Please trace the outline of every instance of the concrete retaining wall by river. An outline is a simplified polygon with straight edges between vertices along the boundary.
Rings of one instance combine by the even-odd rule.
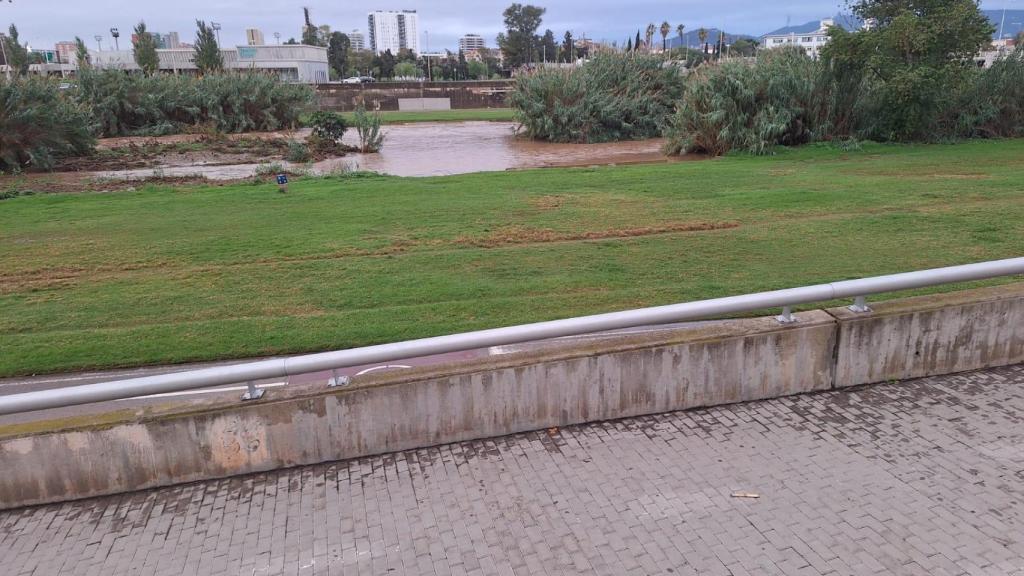
[[[800,312],[796,324],[781,325],[772,317],[741,319],[697,325],[667,332],[635,334],[557,345],[484,360],[362,376],[345,388],[306,392],[269,391],[262,401],[181,408],[164,413],[88,426],[0,439],[0,509],[109,494],[561,426],[776,397],[1024,362],[1024,283],[1008,286],[874,303],[872,313],[855,314],[844,308]]]
[[[384,82],[365,84],[323,84],[317,86],[318,103],[322,109],[336,111],[350,111],[360,104],[372,110],[389,111],[402,110],[416,110],[419,103],[421,109],[458,109],[507,108],[506,96],[512,90],[513,80],[497,80],[492,81],[436,82]]]

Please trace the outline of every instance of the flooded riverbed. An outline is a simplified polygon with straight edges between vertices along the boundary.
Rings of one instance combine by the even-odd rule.
[[[382,151],[376,154],[353,154],[308,165],[297,165],[284,162],[276,163],[294,169],[305,169],[315,173],[329,173],[341,170],[370,171],[399,176],[418,177],[561,166],[585,166],[679,161],[678,157],[666,157],[661,153],[662,139],[594,144],[558,144],[534,141],[515,135],[515,124],[504,122],[457,122],[453,123],[425,123],[390,125],[383,128],[385,139]],[[169,177],[199,175],[212,179],[234,179],[250,177],[258,172],[259,164],[196,164],[184,166],[179,164],[149,168],[94,173],[96,177],[133,179],[151,177],[155,172]],[[357,141],[355,129],[349,129],[344,142],[355,145]],[[309,132],[300,130],[286,135],[302,140]]]

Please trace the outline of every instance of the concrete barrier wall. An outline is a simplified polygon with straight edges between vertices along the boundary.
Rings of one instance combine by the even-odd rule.
[[[781,326],[770,318],[729,321],[645,337],[629,336],[565,348],[509,355],[481,364],[425,369],[366,378],[340,390],[322,390],[311,396],[282,397],[277,391],[267,392],[270,400],[160,416],[106,427],[41,434],[0,441],[0,507],[10,507],[106,494],[207,479],[586,422],[780,396],[830,388],[835,323],[821,311],[807,314],[799,325]]]
[[[320,107],[326,110],[341,111],[350,111],[361,103],[369,109],[385,111],[400,110],[399,101],[403,99],[443,99],[448,101],[451,109],[507,108],[506,96],[512,89],[512,81],[508,80],[492,81],[440,82],[384,82],[358,85],[328,84],[317,86],[317,94]]]
[[[362,376],[344,389],[305,391],[271,390],[261,402],[199,403],[188,412],[170,409],[111,424],[16,437],[0,435],[0,509],[135,490],[573,424],[783,396],[846,386],[1024,362],[1024,284],[1014,286],[875,304],[873,313],[858,316],[844,309],[801,312],[797,324],[781,325],[771,318],[719,321],[672,331],[582,341],[468,363]]]
[[[838,320],[839,332],[836,361],[835,387],[842,387],[945,374],[1024,362],[1024,292],[1019,284],[1004,287],[906,299],[872,304],[872,313],[867,315],[854,313],[846,308],[835,308],[827,311]]]

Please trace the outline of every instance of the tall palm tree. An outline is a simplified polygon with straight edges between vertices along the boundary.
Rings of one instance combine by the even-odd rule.
[[[667,21],[663,21],[660,28],[660,33],[663,39],[663,53],[667,53],[667,37],[671,30],[671,25]]]
[[[685,27],[682,23],[676,26],[676,31],[680,41],[679,45],[681,49],[683,49],[685,55],[684,39],[684,35]]]
[[[655,24],[651,23],[647,26],[645,35],[646,37],[646,47],[648,52],[650,52],[652,47],[652,43],[656,28],[655,29]]]
[[[707,46],[706,42],[708,35],[708,31],[702,26],[698,31],[698,37],[703,48],[704,53],[707,54]]]

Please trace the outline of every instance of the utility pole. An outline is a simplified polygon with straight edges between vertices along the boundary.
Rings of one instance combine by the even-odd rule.
[[[217,22],[211,22],[212,29],[216,32],[218,48],[219,48],[221,44],[220,33],[221,28],[221,24]]]
[[[280,32],[274,32],[273,34],[275,38],[276,43],[279,45],[280,45],[280,36],[281,36]]]
[[[102,47],[101,44],[102,40],[102,36],[100,35],[95,35],[94,38],[97,43],[98,49],[98,51],[102,51]]]

